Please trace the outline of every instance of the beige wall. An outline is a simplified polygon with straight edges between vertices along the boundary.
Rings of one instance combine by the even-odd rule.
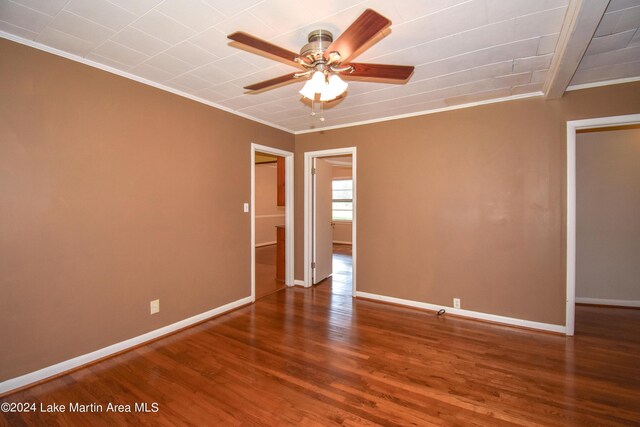
[[[250,218],[241,208],[250,198],[250,142],[293,151],[292,135],[160,90],[24,46],[0,39],[0,264],[0,381],[11,378],[139,335],[250,295]],[[161,313],[149,316],[149,301],[159,297]]]
[[[640,126],[634,128],[578,133],[576,142],[576,297],[612,300],[640,301]]]
[[[357,226],[357,287],[359,291],[450,306],[454,297],[461,298],[462,309],[560,325],[565,324],[565,206],[566,120],[640,113],[640,82],[565,93],[561,100],[548,101],[538,98],[506,102],[360,126],[296,135],[296,164],[301,165],[305,151],[357,146],[358,211]],[[303,195],[301,185],[296,185],[296,279],[303,278]],[[302,167],[296,169],[296,184],[303,182]]]
[[[256,228],[256,246],[267,244],[272,244],[276,242],[276,225],[284,225],[285,221],[285,206],[277,207],[277,167],[275,163],[269,163],[267,164],[257,164],[255,168],[255,196]]]

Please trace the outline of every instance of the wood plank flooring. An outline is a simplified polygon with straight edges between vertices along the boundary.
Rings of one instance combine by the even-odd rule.
[[[347,254],[334,277],[311,289],[296,287],[274,293],[251,305],[156,342],[5,398],[1,402],[59,403],[101,404],[106,411],[107,404],[158,403],[157,413],[0,413],[0,425],[229,425],[270,426],[279,425],[316,426],[336,425],[545,426],[638,425],[640,418],[640,310],[577,306],[577,336],[572,338],[511,328],[452,317],[439,318],[431,313],[351,298],[351,285],[340,280],[351,264]]]
[[[276,253],[277,249],[275,244],[266,246],[255,248],[255,287],[256,299],[258,299],[285,288],[284,282],[276,280]]]

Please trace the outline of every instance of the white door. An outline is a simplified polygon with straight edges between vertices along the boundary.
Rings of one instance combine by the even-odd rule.
[[[318,283],[332,274],[333,229],[332,226],[332,167],[327,161],[320,158],[314,158],[313,166],[315,171],[312,175],[313,177],[313,243],[313,274],[312,279],[314,285]]]

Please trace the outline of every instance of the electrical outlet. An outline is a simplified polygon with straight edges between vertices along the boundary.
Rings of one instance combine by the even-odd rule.
[[[150,314],[154,314],[159,312],[160,310],[159,299],[157,299],[150,302]]]
[[[458,309],[460,309],[460,299],[458,298],[453,298],[453,308]]]

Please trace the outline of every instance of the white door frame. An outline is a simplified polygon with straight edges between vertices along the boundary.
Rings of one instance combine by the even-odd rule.
[[[353,203],[352,238],[352,296],[356,296],[356,263],[357,259],[356,255],[357,249],[356,238],[357,202],[356,204],[357,194],[357,166],[356,147],[345,147],[347,148],[332,149],[317,151],[305,152],[304,155],[304,256],[304,286],[308,287],[312,286],[312,277],[311,260],[313,248],[312,247],[313,241],[312,236],[313,210],[312,199],[313,189],[312,170],[313,158],[317,158],[344,155],[352,155]]]
[[[566,335],[573,336],[575,328],[575,288],[576,266],[576,130],[583,129],[616,126],[640,123],[640,114],[632,114],[634,115],[615,116],[571,121],[567,121],[567,196],[566,243],[567,247],[566,254]]]
[[[256,151],[283,157],[285,158],[285,228],[286,232],[285,237],[285,284],[292,287],[294,283],[294,179],[294,153],[262,145],[251,143],[251,192],[250,207],[251,229],[251,300],[255,303],[255,192],[255,155]]]

